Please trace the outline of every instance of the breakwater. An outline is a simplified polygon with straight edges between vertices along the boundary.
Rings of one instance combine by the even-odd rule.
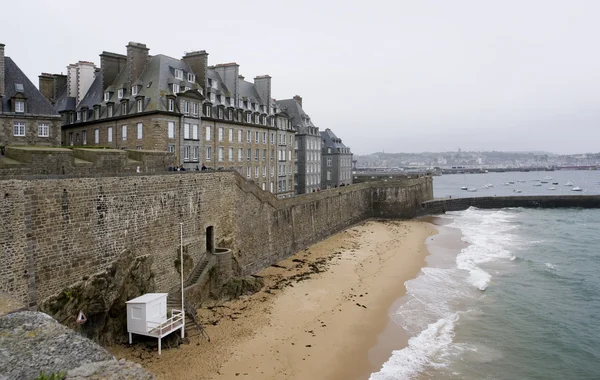
[[[459,211],[468,209],[470,207],[475,207],[483,209],[494,209],[511,207],[534,208],[600,208],[600,195],[558,195],[556,196],[504,196],[484,197],[462,198],[448,198],[426,201],[421,204],[421,209],[418,213],[419,216],[432,215],[444,213],[448,211]]]

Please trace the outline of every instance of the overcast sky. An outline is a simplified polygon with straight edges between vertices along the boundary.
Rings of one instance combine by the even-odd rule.
[[[28,0],[3,3],[0,42],[6,43],[6,55],[12,57],[36,85],[41,72],[63,73],[67,64],[87,59],[98,64],[101,51],[124,53],[128,41],[144,42],[150,49],[150,53],[181,57],[185,51],[205,49],[209,54],[209,65],[236,61],[247,80],[266,73],[273,77],[272,95],[279,100],[301,94],[305,110],[320,129],[331,128],[355,153],[466,150],[541,150],[559,153],[600,152],[600,21],[600,1],[594,0],[397,0],[343,1],[313,0],[143,1],[106,1]]]

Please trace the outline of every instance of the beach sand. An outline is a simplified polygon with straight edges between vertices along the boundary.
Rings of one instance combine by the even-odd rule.
[[[422,221],[369,221],[337,234],[258,273],[265,278],[265,286],[260,292],[229,302],[209,304],[199,310],[199,315],[211,339],[210,344],[200,336],[191,337],[190,343],[174,349],[164,349],[160,357],[139,344],[132,347],[118,346],[108,348],[114,355],[138,362],[161,378],[196,379],[366,379],[388,359],[392,349],[402,349],[407,343],[407,337],[401,328],[389,323],[390,307],[405,293],[404,282],[418,275],[428,253],[425,244],[427,237],[436,233],[436,229],[432,224]]]

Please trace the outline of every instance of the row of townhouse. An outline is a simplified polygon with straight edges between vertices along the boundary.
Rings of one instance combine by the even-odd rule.
[[[256,76],[251,83],[239,73],[239,64],[233,63],[208,66],[208,53],[201,51],[188,52],[180,60],[160,54],[151,56],[145,44],[129,42],[125,55],[107,52],[100,53],[100,68],[85,60],[68,65],[66,75],[42,73],[39,77],[39,92],[17,68],[25,84],[25,112],[19,115],[18,92],[0,91],[4,108],[26,120],[28,111],[45,117],[46,122],[37,122],[41,132],[34,138],[34,127],[7,138],[0,133],[0,144],[92,146],[101,146],[122,149],[165,150],[173,153],[176,158],[172,165],[194,170],[203,167],[218,170],[234,170],[281,198],[351,183],[351,177],[341,176],[345,172],[335,165],[352,161],[349,149],[330,146],[329,131],[319,132],[302,109],[302,100],[298,95],[292,99],[276,101],[271,95],[271,76]],[[7,67],[17,66],[8,58],[4,59],[4,45],[1,46],[0,74]],[[328,160],[329,156],[350,156],[350,159]],[[14,81],[8,75],[0,82],[7,83]],[[12,132],[18,129],[15,121]]]

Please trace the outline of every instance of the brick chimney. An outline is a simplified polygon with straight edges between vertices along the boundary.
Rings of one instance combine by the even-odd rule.
[[[271,77],[268,75],[261,75],[263,76],[258,76],[254,78],[254,82],[255,88],[261,100],[262,104],[266,106],[268,111],[270,106],[271,92]]]
[[[190,68],[196,75],[196,81],[201,87],[204,93],[206,93],[207,76],[208,60],[208,53],[204,50],[200,50],[186,53],[182,58],[182,59]]]
[[[42,73],[39,77],[39,90],[44,97],[53,103],[55,91],[54,86],[54,78],[52,74],[46,73]]]
[[[103,77],[102,80],[103,83],[102,88],[103,93],[114,82],[121,70],[125,68],[127,61],[127,56],[108,52],[103,52],[100,55],[101,69]]]
[[[145,68],[149,58],[148,52],[149,50],[145,44],[134,42],[130,42],[127,46],[127,76],[129,85],[139,79],[142,73]]]
[[[298,95],[296,95],[292,98],[300,105],[301,108],[302,106],[302,97]]]
[[[1,43],[0,44],[0,98],[4,96],[5,94],[5,54],[4,56],[5,45]]]

